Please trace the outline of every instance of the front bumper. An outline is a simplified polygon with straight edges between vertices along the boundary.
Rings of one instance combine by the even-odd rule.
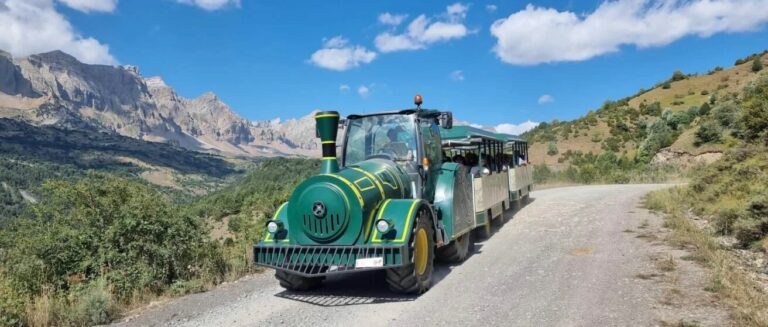
[[[307,277],[312,277],[343,273],[394,268],[410,262],[407,245],[365,246],[312,246],[256,244],[254,248],[254,263],[258,265],[291,272],[295,274]],[[371,266],[370,262],[377,262]]]

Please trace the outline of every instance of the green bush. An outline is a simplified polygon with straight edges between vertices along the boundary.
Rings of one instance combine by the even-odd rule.
[[[90,284],[81,292],[78,295],[77,305],[74,312],[76,316],[72,321],[80,322],[84,325],[96,325],[108,323],[115,317],[117,310],[107,287],[107,282],[103,279]]]
[[[673,74],[671,80],[674,81],[679,81],[685,79],[686,77],[680,70],[676,70]]]
[[[534,179],[534,183],[539,184],[545,183],[553,180],[554,172],[545,164],[538,164],[534,166],[534,171],[533,175]]]
[[[699,115],[702,116],[706,116],[711,111],[711,107],[709,103],[703,103],[699,109]]]
[[[691,122],[692,121],[697,117],[700,115],[700,108],[695,106],[690,106],[686,113],[690,118]]]
[[[669,81],[662,83],[662,89],[670,89],[671,87],[671,83]]]
[[[754,59],[751,67],[752,72],[758,72],[762,70],[763,69],[763,65],[760,59],[760,57],[758,57]]]
[[[91,324],[108,322],[114,315],[114,301],[128,303],[134,298],[148,292],[159,294],[176,281],[216,277],[202,275],[221,253],[215,251],[215,244],[208,240],[208,232],[197,218],[184,214],[161,195],[139,182],[108,176],[93,174],[78,182],[51,181],[46,183],[43,190],[45,200],[30,207],[30,211],[0,231],[0,266],[4,267],[2,281],[27,301],[43,294],[50,294],[58,324]]]
[[[762,77],[753,85],[745,89],[745,95],[742,103],[744,113],[739,116],[732,114],[732,120],[738,120],[743,129],[743,137],[748,141],[760,141],[764,143],[768,142],[768,77]]]
[[[695,133],[695,137],[694,144],[697,146],[708,143],[715,143],[721,141],[722,129],[716,122],[708,121],[701,124]]]
[[[10,285],[8,280],[4,276],[0,275],[0,326],[17,326],[22,325],[25,312],[25,298],[20,294]]]
[[[682,129],[692,122],[692,121],[695,116],[690,115],[690,112],[686,111],[673,112],[667,111],[663,118],[671,129],[678,130]]]
[[[732,103],[724,103],[716,107],[712,111],[714,119],[724,128],[732,128],[737,121],[739,114],[739,107]]]
[[[547,155],[553,156],[559,153],[555,142],[549,142],[547,146]]]
[[[638,149],[637,161],[648,163],[659,150],[672,144],[676,137],[675,133],[666,122],[663,120],[658,120],[648,127],[647,136],[641,143]]]
[[[660,116],[662,112],[662,110],[661,106],[659,102],[655,102],[647,106],[644,102],[640,106],[640,110],[641,114],[651,116]]]

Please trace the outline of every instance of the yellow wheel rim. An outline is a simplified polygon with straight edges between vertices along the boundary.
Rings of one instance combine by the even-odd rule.
[[[416,271],[418,275],[424,274],[427,268],[429,248],[429,244],[426,231],[421,227],[417,232],[415,239],[414,248],[414,262]]]

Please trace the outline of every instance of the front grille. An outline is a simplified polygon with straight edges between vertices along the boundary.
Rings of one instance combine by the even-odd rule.
[[[344,226],[345,220],[340,214],[335,213],[331,213],[324,217],[316,217],[311,214],[306,214],[302,215],[302,220],[304,229],[309,235],[318,240],[328,240],[337,235]]]
[[[259,244],[254,247],[254,260],[257,265],[288,271],[304,276],[319,276],[345,272],[382,269],[402,266],[404,262],[409,262],[408,254],[405,245],[399,246],[327,246],[267,245]],[[383,267],[367,268],[355,268],[356,259],[382,257],[384,262]]]

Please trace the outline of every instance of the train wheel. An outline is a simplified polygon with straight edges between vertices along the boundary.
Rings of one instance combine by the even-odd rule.
[[[305,291],[315,289],[321,286],[322,284],[323,277],[305,277],[294,274],[281,270],[276,270],[275,277],[279,282],[282,287],[288,290],[297,291]]]
[[[465,233],[454,240],[447,245],[437,249],[436,253],[438,260],[445,262],[452,263],[459,263],[464,261],[467,257],[470,251],[471,236],[469,235],[472,233]]]
[[[410,238],[409,248],[411,255],[411,263],[401,267],[390,269],[386,271],[386,278],[391,290],[401,293],[413,293],[418,294],[427,291],[431,285],[434,266],[434,229],[428,213],[421,209]]]

